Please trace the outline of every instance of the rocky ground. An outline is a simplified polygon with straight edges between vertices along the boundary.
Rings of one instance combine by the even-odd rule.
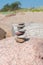
[[[23,43],[18,43],[16,42],[14,37],[10,37],[12,38],[8,38],[0,41],[0,65],[43,65],[43,39],[38,38],[34,38],[34,37],[29,39],[29,40]]]
[[[1,40],[0,41],[0,65],[43,65],[43,12],[32,12],[34,13],[30,12],[27,12],[23,13],[17,13],[17,15],[12,15],[14,16],[9,15],[11,16],[7,15],[8,16],[0,14],[0,27],[6,31],[7,33],[7,35],[9,38],[8,38]],[[11,37],[8,36],[12,36],[12,30],[11,32],[12,26],[12,24],[17,23],[19,23],[22,22],[28,23],[28,28],[26,28],[27,30],[27,35],[29,38],[29,40],[23,43],[20,43],[16,42],[15,37]]]
[[[43,12],[21,12],[23,13],[20,12],[18,13],[15,14],[17,15],[13,14],[15,15],[12,14],[8,15],[0,14],[0,27],[4,29],[7,33],[7,36],[11,36],[12,35],[11,31],[12,33],[11,28],[12,30],[12,24],[14,24],[22,22],[28,22],[26,23],[32,22],[30,23],[34,22],[38,22],[37,23],[41,22],[43,25]]]

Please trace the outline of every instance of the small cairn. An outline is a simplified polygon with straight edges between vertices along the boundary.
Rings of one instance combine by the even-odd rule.
[[[20,43],[26,42],[25,41],[25,37],[26,37],[25,33],[26,29],[25,28],[25,24],[23,23],[19,24],[18,23],[17,30],[18,28],[18,33],[16,35],[16,41]]]

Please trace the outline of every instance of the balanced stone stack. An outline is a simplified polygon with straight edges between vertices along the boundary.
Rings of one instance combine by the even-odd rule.
[[[16,34],[17,38],[16,36],[16,41],[22,43],[25,41],[26,34],[24,33],[26,32],[25,25],[23,22],[22,24],[18,24],[17,29],[18,29],[18,33]]]

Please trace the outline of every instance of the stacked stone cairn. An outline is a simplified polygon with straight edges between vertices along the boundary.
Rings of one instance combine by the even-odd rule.
[[[23,23],[19,24],[18,23],[17,30],[18,28],[18,33],[16,35],[16,41],[20,43],[26,42],[25,41],[25,36],[26,38],[25,31],[26,33],[25,24]]]

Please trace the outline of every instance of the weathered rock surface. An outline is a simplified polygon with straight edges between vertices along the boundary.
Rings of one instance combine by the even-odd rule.
[[[42,25],[43,25],[43,12],[19,12],[19,13],[17,13],[16,15],[11,16],[11,14],[10,15],[7,15],[7,14],[4,15],[4,14],[0,14],[0,27],[3,29],[7,32],[7,37],[9,37],[12,36],[12,24],[20,23],[20,22],[32,23],[32,22],[36,22],[36,23],[42,23]],[[30,31],[30,35],[32,35],[33,34],[34,35],[35,34],[34,30],[31,29],[31,31],[30,31],[30,28],[29,31]],[[42,32],[40,32],[41,35],[39,35],[43,37],[42,33],[43,34],[43,31],[42,31],[43,29],[41,29]],[[36,24],[35,25],[33,24],[32,25],[37,26]],[[32,31],[32,34],[31,34]],[[36,33],[38,33],[36,32]],[[7,15],[7,16],[6,15]],[[30,27],[30,26],[29,26]],[[33,27],[33,26],[32,26]],[[42,27],[43,27],[43,26]],[[37,34],[36,34],[37,35]]]
[[[30,40],[26,42],[22,43],[18,43],[16,42],[14,37],[10,37],[12,38],[8,38],[0,41],[0,65],[43,65],[43,39],[34,38],[30,38]]]

